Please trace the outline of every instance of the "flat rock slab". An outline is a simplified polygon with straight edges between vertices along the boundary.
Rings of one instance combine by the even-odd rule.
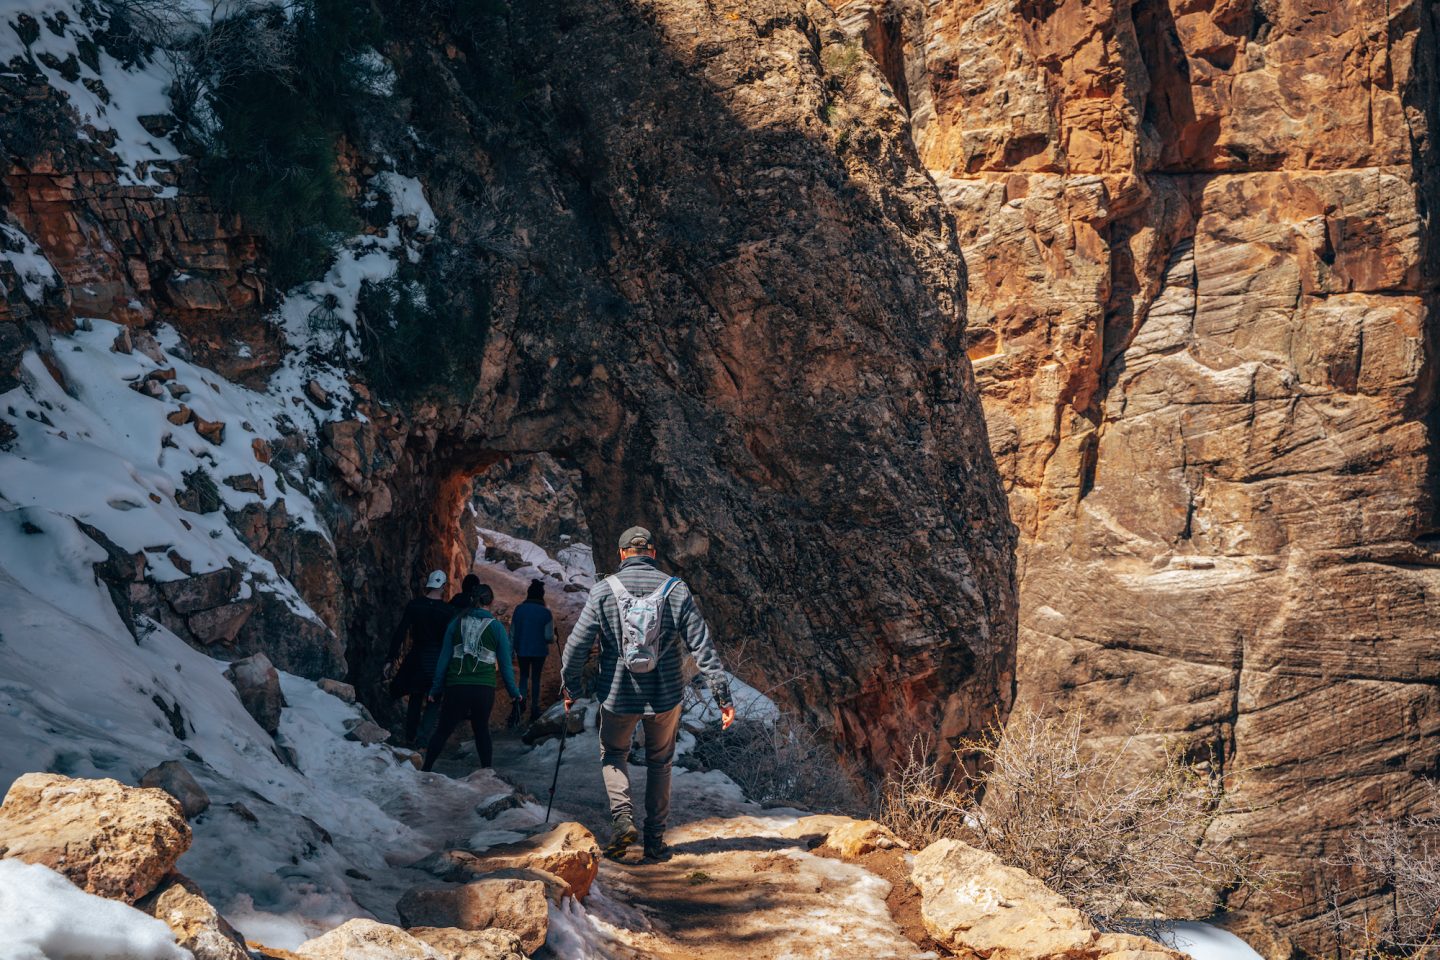
[[[294,951],[295,955],[306,960],[406,960],[450,960],[447,956],[400,928],[366,919],[353,919],[319,937],[304,942]]]
[[[511,931],[499,928],[476,931],[463,930],[455,928],[416,927],[409,930],[411,936],[431,946],[447,960],[524,960],[526,954],[520,937]]]
[[[547,935],[549,902],[545,883],[540,880],[513,878],[494,878],[459,884],[426,884],[413,887],[403,895],[397,905],[397,912],[405,927],[447,927],[474,931],[498,927],[512,931],[520,938],[527,954],[544,944]]]

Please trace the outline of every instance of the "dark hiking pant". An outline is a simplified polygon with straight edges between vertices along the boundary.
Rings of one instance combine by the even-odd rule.
[[[599,728],[603,780],[608,794],[612,819],[633,818],[627,762],[635,726],[643,723],[647,774],[645,803],[646,811],[644,828],[647,839],[656,840],[663,838],[670,805],[671,775],[681,708],[677,706],[663,713],[653,716],[614,713],[601,709]]]
[[[440,703],[427,704],[427,696],[422,692],[415,692],[408,695],[404,732],[406,743],[419,745],[427,742],[436,726],[441,710]]]
[[[422,770],[431,771],[455,729],[468,718],[472,729],[481,767],[491,767],[493,757],[489,721],[495,698],[495,686],[463,684],[445,687],[438,725],[427,749]]]
[[[546,656],[519,656],[519,690],[527,697],[531,721],[539,717],[540,711],[540,700],[541,678]]]

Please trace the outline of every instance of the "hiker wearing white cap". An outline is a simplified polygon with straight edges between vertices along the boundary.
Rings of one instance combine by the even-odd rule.
[[[447,628],[460,609],[446,602],[443,596],[443,589],[448,579],[444,571],[436,569],[426,579],[424,596],[410,600],[392,637],[384,675],[392,678],[390,691],[393,697],[408,697],[404,733],[405,743],[420,745],[426,743],[438,720],[440,709],[438,704],[425,705]],[[411,643],[402,661],[400,654],[408,634]]]
[[[595,584],[562,653],[563,695],[568,706],[582,684],[586,660],[597,642],[600,650],[595,695],[601,706],[599,727],[603,779],[611,805],[612,833],[607,855],[618,859],[637,838],[626,762],[635,726],[643,724],[647,773],[644,852],[647,859],[664,860],[669,856],[664,837],[670,803],[670,783],[683,691],[682,646],[692,654],[721,710],[723,728],[728,728],[735,717],[726,672],[686,583],[659,570],[651,532],[642,527],[630,527],[619,539],[621,565],[617,573]]]

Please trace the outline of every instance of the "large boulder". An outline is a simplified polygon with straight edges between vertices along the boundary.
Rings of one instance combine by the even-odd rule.
[[[232,682],[244,707],[262,728],[272,735],[277,732],[282,708],[285,704],[280,685],[278,672],[264,653],[257,653],[248,657],[232,662],[225,672],[225,677]]]
[[[294,952],[296,956],[309,960],[451,960],[401,928],[366,919],[353,919],[321,936],[302,943]]]
[[[511,931],[498,928],[474,931],[451,928],[418,927],[408,930],[411,936],[431,946],[446,960],[524,960],[526,954],[520,937]]]
[[[191,844],[191,832],[178,801],[160,789],[130,787],[110,779],[84,780],[45,773],[24,774],[13,783],[0,808],[0,856],[51,867],[88,892],[133,904],[155,889]]]
[[[157,890],[137,903],[137,908],[166,923],[174,933],[178,944],[191,952],[196,960],[250,960],[242,938],[203,896],[199,887],[187,878],[177,875],[164,882]]]
[[[179,761],[166,761],[142,774],[140,782],[141,787],[160,789],[176,799],[180,804],[186,819],[193,819],[210,807],[210,800],[206,792]]]
[[[922,895],[921,917],[928,933],[939,943],[961,956],[983,957],[987,960],[1159,960],[1184,960],[1184,955],[1141,937],[1099,933],[1064,898],[1027,873],[1002,863],[997,856],[952,839],[934,842],[914,858],[911,879]]]
[[[438,852],[419,862],[415,865],[443,879],[454,881],[477,879],[501,870],[538,870],[561,878],[576,898],[584,899],[599,870],[600,848],[593,834],[580,823],[565,822],[544,833],[516,842],[494,846],[482,852],[455,850]]]
[[[482,879],[463,884],[423,884],[412,888],[403,895],[397,905],[397,912],[405,927],[449,927],[467,930],[482,930],[498,927],[513,931],[521,940],[527,953],[532,952],[544,943],[548,930],[548,902],[546,884],[540,880],[507,877]]]

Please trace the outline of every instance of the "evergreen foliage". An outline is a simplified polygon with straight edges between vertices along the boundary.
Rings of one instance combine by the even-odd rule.
[[[382,283],[365,282],[357,307],[366,378],[380,395],[400,399],[411,399],[438,388],[456,397],[462,397],[475,387],[487,331],[486,317],[474,314],[474,303],[484,304],[483,291],[475,290],[470,297],[457,296],[452,281],[461,279],[449,275],[441,256],[431,256],[419,265],[404,264],[395,278]]]
[[[367,0],[303,0],[287,10],[276,7],[250,9],[210,29],[231,34],[230,43],[244,47],[258,36],[279,33],[283,40],[266,48],[282,50],[278,57],[238,56],[228,51],[209,51],[204,171],[218,199],[240,214],[268,243],[272,280],[282,289],[323,274],[336,239],[355,230],[357,222],[336,170],[336,144],[343,130],[344,108],[361,103],[367,92],[367,69],[361,54],[382,35],[380,16]]]

